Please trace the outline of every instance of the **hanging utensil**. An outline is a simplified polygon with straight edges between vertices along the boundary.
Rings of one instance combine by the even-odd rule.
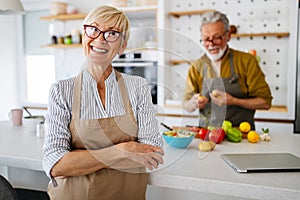
[[[32,116],[32,114],[28,111],[27,107],[23,107],[23,108],[25,111],[29,116],[27,117],[31,118]]]
[[[173,131],[173,129],[165,124],[163,123],[159,123],[166,128],[171,131]]]

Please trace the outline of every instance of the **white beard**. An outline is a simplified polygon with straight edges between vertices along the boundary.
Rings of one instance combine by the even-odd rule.
[[[227,47],[226,45],[223,49],[219,48],[219,52],[216,54],[210,54],[208,50],[204,48],[203,48],[205,52],[209,59],[214,60],[212,61],[216,61],[220,59],[224,54],[227,48]]]

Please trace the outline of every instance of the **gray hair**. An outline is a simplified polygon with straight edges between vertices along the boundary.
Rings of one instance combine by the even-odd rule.
[[[223,23],[226,31],[229,31],[229,21],[226,15],[218,11],[208,11],[204,13],[201,16],[200,26],[200,30],[202,30],[202,27],[207,24],[212,23],[214,23],[220,21]]]

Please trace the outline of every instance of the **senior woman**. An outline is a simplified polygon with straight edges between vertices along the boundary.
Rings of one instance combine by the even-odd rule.
[[[163,162],[162,140],[158,132],[158,124],[155,118],[155,111],[152,103],[150,90],[145,79],[140,77],[120,73],[114,70],[111,63],[115,56],[124,52],[129,36],[129,21],[125,14],[121,11],[109,6],[100,6],[91,11],[84,20],[84,32],[82,40],[84,51],[87,61],[83,70],[78,76],[64,80],[57,81],[51,88],[49,95],[48,113],[46,119],[49,127],[43,150],[44,154],[43,163],[44,170],[51,179],[48,189],[48,193],[52,199],[76,200],[99,199],[145,199],[147,184],[147,177],[146,168],[152,170]]]

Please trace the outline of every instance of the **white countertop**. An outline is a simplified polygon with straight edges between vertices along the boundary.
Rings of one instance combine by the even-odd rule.
[[[34,170],[42,171],[42,153],[41,149],[43,144],[43,139],[36,137],[35,127],[31,125],[23,124],[23,126],[14,126],[8,121],[1,121],[0,124],[0,165],[27,169]]]
[[[200,140],[195,138],[188,150],[174,149],[170,147],[166,146],[165,151],[165,164],[155,171],[150,174],[149,184],[154,186],[191,191],[203,192],[224,195],[230,195],[238,197],[261,199],[300,199],[300,172],[278,173],[261,173],[241,174],[237,173],[220,158],[221,153],[251,153],[274,152],[290,152],[300,156],[300,134],[284,133],[271,133],[271,142],[260,142],[255,145],[244,140],[240,143],[232,143],[225,141],[217,145],[212,152],[206,153],[198,151],[197,147]],[[42,171],[42,153],[41,149],[44,139],[36,138],[35,131],[25,126],[21,127],[14,127],[8,122],[0,122],[0,165],[27,169],[32,170]]]
[[[166,158],[168,163],[164,164],[168,167],[161,166],[159,170],[151,174],[149,184],[161,187],[171,188],[194,191],[212,193],[222,195],[229,195],[242,198],[267,199],[273,200],[280,199],[300,199],[300,172],[276,173],[255,173],[241,174],[236,172],[226,163],[219,157],[224,153],[252,153],[275,152],[290,152],[296,155],[300,156],[300,134],[284,133],[271,133],[271,142],[266,142],[260,141],[259,143],[253,144],[244,139],[241,143],[233,143],[225,141],[217,145],[213,151],[208,153],[198,151],[197,147],[200,140],[195,138],[188,151],[180,150],[176,150],[169,147],[166,148]]]

